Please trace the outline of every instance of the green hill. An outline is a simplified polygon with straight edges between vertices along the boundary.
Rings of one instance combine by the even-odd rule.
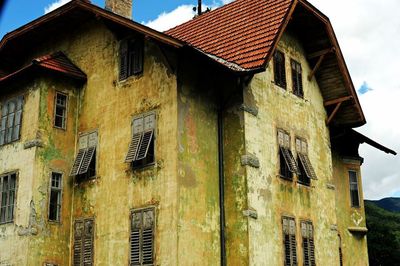
[[[400,213],[392,212],[377,206],[375,202],[365,201],[365,205],[367,228],[369,229],[368,234],[368,247],[370,266],[400,266]]]
[[[386,198],[376,201],[369,201],[380,207],[384,209],[392,212],[396,212],[400,213],[400,198],[396,198],[392,197],[390,198]]]

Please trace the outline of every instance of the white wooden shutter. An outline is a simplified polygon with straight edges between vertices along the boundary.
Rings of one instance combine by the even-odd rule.
[[[285,162],[288,167],[290,172],[294,173],[299,174],[300,172],[298,168],[297,163],[294,158],[290,150],[290,149],[281,146],[280,149],[283,156],[285,160]]]
[[[83,260],[83,265],[85,266],[89,266],[93,265],[93,249],[94,229],[94,220],[90,219],[86,219],[84,223],[84,227],[83,246],[82,254]]]
[[[129,145],[128,152],[126,156],[125,162],[127,162],[129,163],[135,160],[136,158],[140,143],[142,138],[142,134],[141,133],[137,133],[132,136],[132,139]]]
[[[74,233],[73,252],[73,266],[80,266],[82,262],[82,242],[84,231],[84,222],[81,220],[76,220],[74,226]]]
[[[96,149],[96,147],[91,147],[89,148],[88,148],[84,156],[83,157],[79,172],[79,174],[84,174],[88,172],[90,164],[92,161],[93,160]]]
[[[80,149],[77,155],[70,173],[70,176],[75,176],[79,174],[80,167],[87,151],[87,149]]]
[[[317,180],[317,177],[309,159],[307,154],[299,153],[298,155],[303,166],[304,170],[306,174],[309,178]]]
[[[143,135],[138,152],[136,160],[141,160],[147,157],[147,155],[151,141],[152,141],[153,135],[154,130],[152,128],[151,130],[144,132]]]

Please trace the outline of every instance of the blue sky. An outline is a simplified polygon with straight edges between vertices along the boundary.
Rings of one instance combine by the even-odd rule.
[[[44,15],[44,9],[56,0],[7,0],[0,21],[0,39],[5,34],[43,15]],[[169,12],[173,10],[178,6],[187,5],[191,5],[195,6],[198,2],[195,0],[134,0],[133,14],[135,21],[141,22],[145,20],[145,22],[156,19],[158,15],[164,12]],[[104,0],[93,0],[90,2],[104,8]],[[202,1],[206,4],[210,5],[216,1]]]

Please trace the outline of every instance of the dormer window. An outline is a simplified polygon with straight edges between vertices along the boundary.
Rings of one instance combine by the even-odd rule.
[[[23,101],[23,97],[19,96],[3,102],[1,110],[0,131],[0,146],[19,140],[20,136],[20,132],[22,119]]]
[[[273,60],[274,68],[274,78],[275,84],[285,89],[286,89],[286,80],[285,61],[285,57],[283,53],[279,51],[276,51],[274,55],[274,62]]]
[[[120,46],[120,63],[119,76],[119,80],[124,80],[133,75],[140,75],[143,71],[143,61],[144,52],[143,54],[144,47],[144,43],[142,38],[133,38],[131,39],[126,39],[121,41]]]

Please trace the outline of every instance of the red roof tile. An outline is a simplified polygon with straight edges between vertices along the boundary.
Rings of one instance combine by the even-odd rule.
[[[264,66],[267,57],[277,37],[292,4],[294,0],[237,0],[231,3],[204,14],[194,19],[167,31],[166,34],[185,42],[206,53],[222,59],[228,62],[236,64],[245,69],[256,69]]]
[[[86,80],[86,74],[75,65],[68,59],[66,55],[61,52],[56,53],[40,57],[35,59],[28,65],[14,72],[0,78],[0,82],[6,81],[11,79],[35,67],[37,67],[62,73],[73,78],[81,80]]]

